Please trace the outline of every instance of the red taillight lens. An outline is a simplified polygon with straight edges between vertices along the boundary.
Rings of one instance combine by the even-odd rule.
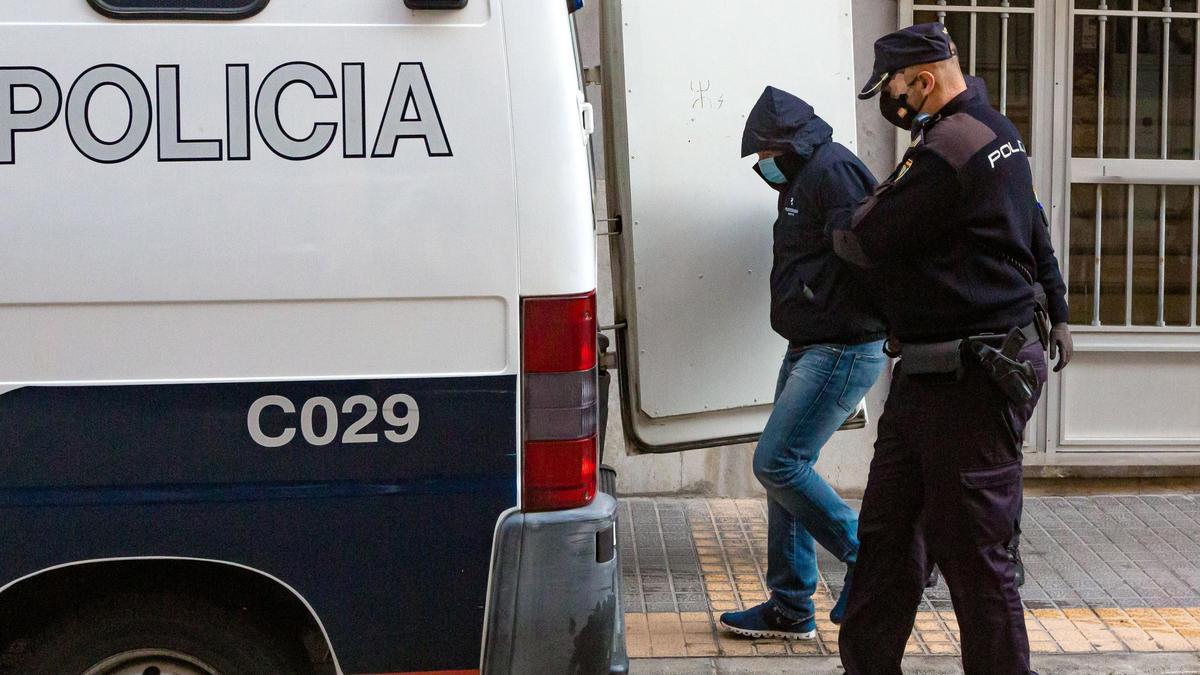
[[[587,370],[596,366],[596,344],[597,336],[595,292],[583,296],[552,298],[533,298],[525,300],[523,308],[524,370],[528,373],[570,372]]]
[[[525,299],[522,307],[524,432],[522,482],[523,510],[542,511],[575,508],[587,505],[595,497],[597,480],[596,313],[594,292],[583,296],[532,298]]]
[[[525,446],[524,463],[523,508],[527,511],[543,511],[575,508],[589,504],[595,496],[597,483],[596,470],[596,436],[578,440],[527,442]]]

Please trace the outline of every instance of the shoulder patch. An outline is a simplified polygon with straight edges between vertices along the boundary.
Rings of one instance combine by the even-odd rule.
[[[960,112],[949,116],[939,121],[925,136],[924,146],[947,161],[956,170],[960,169],[976,154],[997,139],[996,133],[981,121],[969,115]]]

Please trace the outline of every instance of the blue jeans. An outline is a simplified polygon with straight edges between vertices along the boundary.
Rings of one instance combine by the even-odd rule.
[[[767,581],[773,600],[787,616],[800,621],[814,616],[813,596],[818,580],[814,539],[846,564],[854,564],[858,552],[857,515],[813,468],[823,445],[844,422],[877,379],[887,363],[882,340],[856,345],[820,344],[787,350],[779,376],[773,410],[754,453],[754,473],[768,493],[768,564]]]

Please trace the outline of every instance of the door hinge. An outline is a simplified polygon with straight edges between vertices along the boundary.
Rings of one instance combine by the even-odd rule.
[[[601,231],[596,231],[596,236],[606,237],[620,235],[622,231],[622,219],[619,215],[618,217],[595,219],[596,224],[604,223],[607,225],[606,229]]]
[[[585,86],[596,85],[602,85],[602,75],[601,66],[597,65],[595,66],[587,67],[583,69],[583,81]]]

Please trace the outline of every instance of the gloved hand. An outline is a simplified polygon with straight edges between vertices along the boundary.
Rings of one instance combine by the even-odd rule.
[[[1058,362],[1052,370],[1057,373],[1067,366],[1073,355],[1073,341],[1068,324],[1064,322],[1054,325],[1050,333],[1048,352],[1049,359],[1053,361],[1057,358]]]

